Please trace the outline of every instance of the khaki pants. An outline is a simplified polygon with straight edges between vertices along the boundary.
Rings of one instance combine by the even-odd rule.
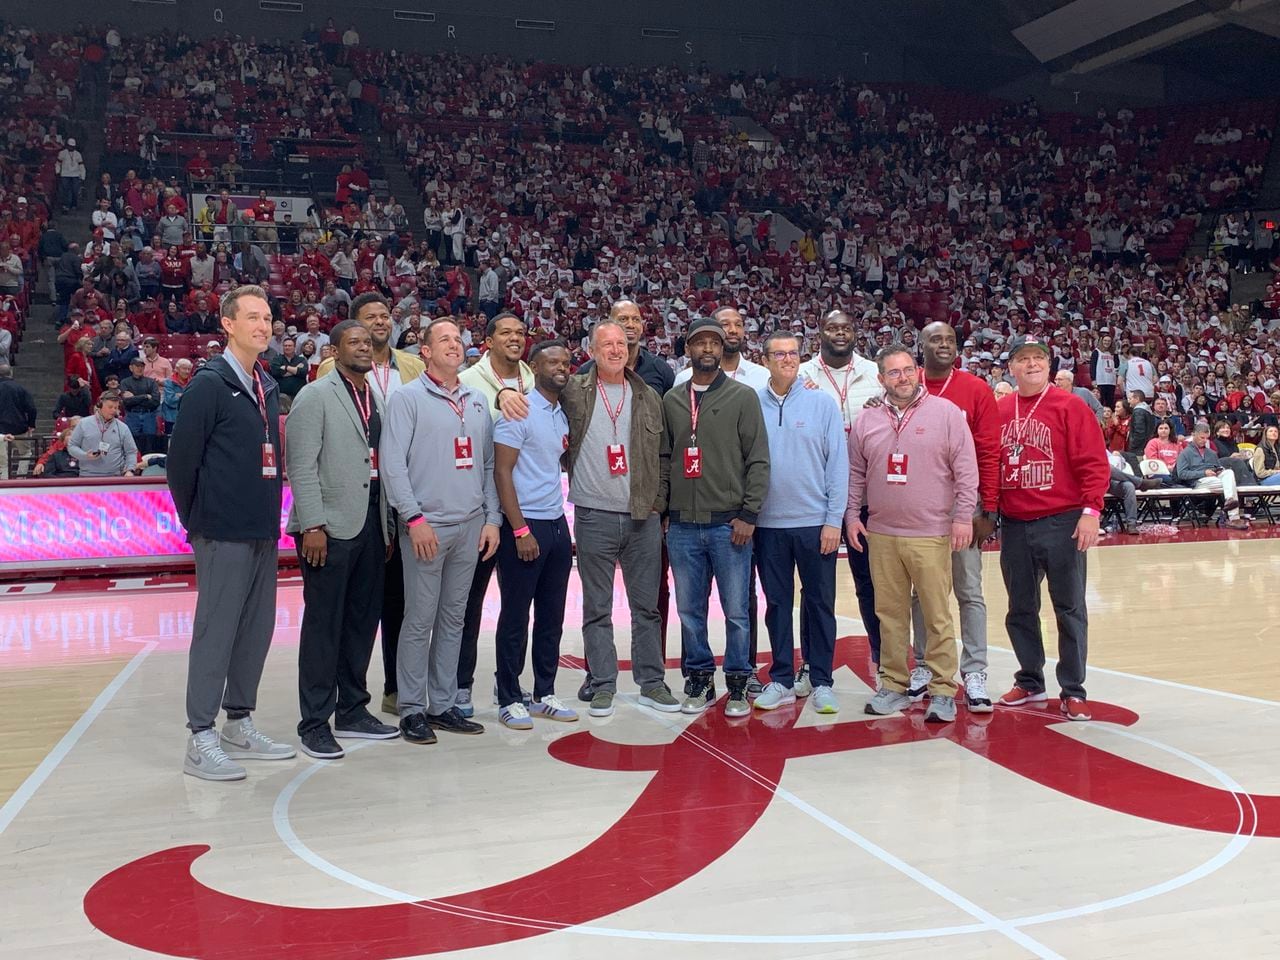
[[[871,576],[874,587],[876,614],[880,621],[881,649],[879,678],[881,686],[894,692],[905,693],[909,685],[908,655],[911,642],[911,616],[913,588],[920,601],[926,636],[924,661],[933,674],[928,691],[931,696],[954,696],[956,692],[955,675],[957,664],[954,622],[949,608],[952,586],[952,559],[950,537],[897,537],[867,532]]]

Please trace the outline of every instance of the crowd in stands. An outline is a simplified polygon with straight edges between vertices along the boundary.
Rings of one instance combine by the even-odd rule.
[[[218,297],[237,282],[266,285],[278,309],[275,336],[263,361],[296,392],[327,355],[325,331],[347,315],[351,297],[376,288],[392,299],[396,345],[412,351],[421,325],[441,313],[458,316],[468,348],[480,351],[487,319],[506,308],[525,318],[534,341],[564,336],[583,363],[585,333],[617,298],[632,297],[646,315],[648,350],[678,369],[684,364],[682,335],[691,320],[729,303],[748,317],[748,358],[757,358],[763,337],[780,326],[800,334],[805,358],[817,351],[819,318],[837,307],[858,324],[857,350],[866,357],[890,341],[914,342],[923,323],[946,319],[960,334],[963,367],[996,383],[1006,378],[1002,347],[1019,332],[1052,338],[1055,365],[1112,410],[1136,358],[1152,368],[1145,401],[1165,403],[1181,436],[1198,417],[1218,418],[1251,435],[1280,411],[1280,291],[1252,307],[1230,304],[1231,267],[1272,268],[1273,230],[1245,212],[1255,199],[1277,114],[1274,102],[1100,112],[1095,118],[1043,114],[1038,107],[908,85],[825,84],[667,68],[568,67],[489,57],[397,54],[363,48],[331,24],[304,43],[270,44],[229,37],[207,42],[164,34],[109,42],[108,148],[137,158],[118,183],[105,173],[80,204],[87,240],[42,239],[38,225],[25,229],[27,263],[43,257],[59,310],[71,405],[126,382],[134,353],[157,388],[132,406],[145,406],[158,435],[177,413],[182,376],[219,349]],[[355,154],[317,204],[322,216],[282,223],[263,190],[253,205],[235,199],[244,165],[277,162],[271,144],[293,138],[345,138],[357,146],[358,112],[374,105],[426,207],[420,223],[373,182]],[[27,142],[51,197],[61,139],[47,113],[33,110],[9,122]],[[1222,209],[1216,233],[1236,241],[1189,250],[1191,233]],[[159,176],[151,137],[182,164],[181,176]],[[357,79],[338,85],[329,65],[348,62]],[[747,117],[772,139],[740,132],[730,117]],[[0,244],[0,299],[6,294],[4,249]],[[191,189],[209,199],[194,216]],[[163,449],[148,434],[138,449]],[[150,356],[172,364],[162,377]]]

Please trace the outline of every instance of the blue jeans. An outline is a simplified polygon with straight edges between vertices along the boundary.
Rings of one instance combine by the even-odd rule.
[[[1280,485],[1280,473],[1273,474],[1261,480],[1259,485],[1266,486],[1276,486]]]
[[[708,604],[712,580],[716,582],[721,606],[725,614],[727,636],[724,669],[726,674],[749,673],[748,651],[750,640],[748,617],[748,589],[752,552],[751,544],[736,546],[731,543],[731,527],[727,524],[699,524],[670,523],[667,538],[668,551],[675,582],[677,607],[684,636],[687,670],[714,673],[715,665],[707,634]]]

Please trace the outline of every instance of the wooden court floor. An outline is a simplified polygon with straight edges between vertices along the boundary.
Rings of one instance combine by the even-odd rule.
[[[516,957],[735,957],[892,957],[937,947],[956,957],[1201,957],[1207,952],[1280,958],[1280,752],[1278,542],[1260,533],[1248,538],[1110,544],[1090,553],[1090,693],[1096,722],[1069,726],[1042,708],[967,715],[947,729],[924,725],[919,712],[877,720],[861,714],[872,683],[848,570],[841,568],[839,669],[840,715],[820,718],[802,705],[742,721],[659,715],[639,706],[625,671],[616,716],[518,733],[500,728],[483,683],[477,683],[478,717],[487,733],[419,749],[399,742],[362,745],[336,764],[299,759],[252,769],[243,784],[206,784],[181,775],[182,704],[193,593],[184,587],[63,585],[0,595],[0,889],[0,958],[183,956],[229,958]],[[257,717],[260,728],[294,741],[300,586],[285,581]],[[997,554],[984,556],[993,694],[1012,678]],[[572,702],[582,644],[575,619],[567,624],[559,694]],[[487,604],[479,674],[489,670],[496,589]],[[1052,655],[1052,614],[1046,598],[1044,621]],[[369,686],[381,684],[377,656]]]

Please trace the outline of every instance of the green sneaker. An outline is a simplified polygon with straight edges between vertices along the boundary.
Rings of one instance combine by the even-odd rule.
[[[611,716],[614,712],[613,702],[614,698],[613,692],[604,690],[594,691],[589,708],[589,715],[593,717],[604,717]]]
[[[681,705],[665,684],[659,684],[642,691],[639,697],[640,704],[661,712],[672,713],[678,713],[681,709]]]

